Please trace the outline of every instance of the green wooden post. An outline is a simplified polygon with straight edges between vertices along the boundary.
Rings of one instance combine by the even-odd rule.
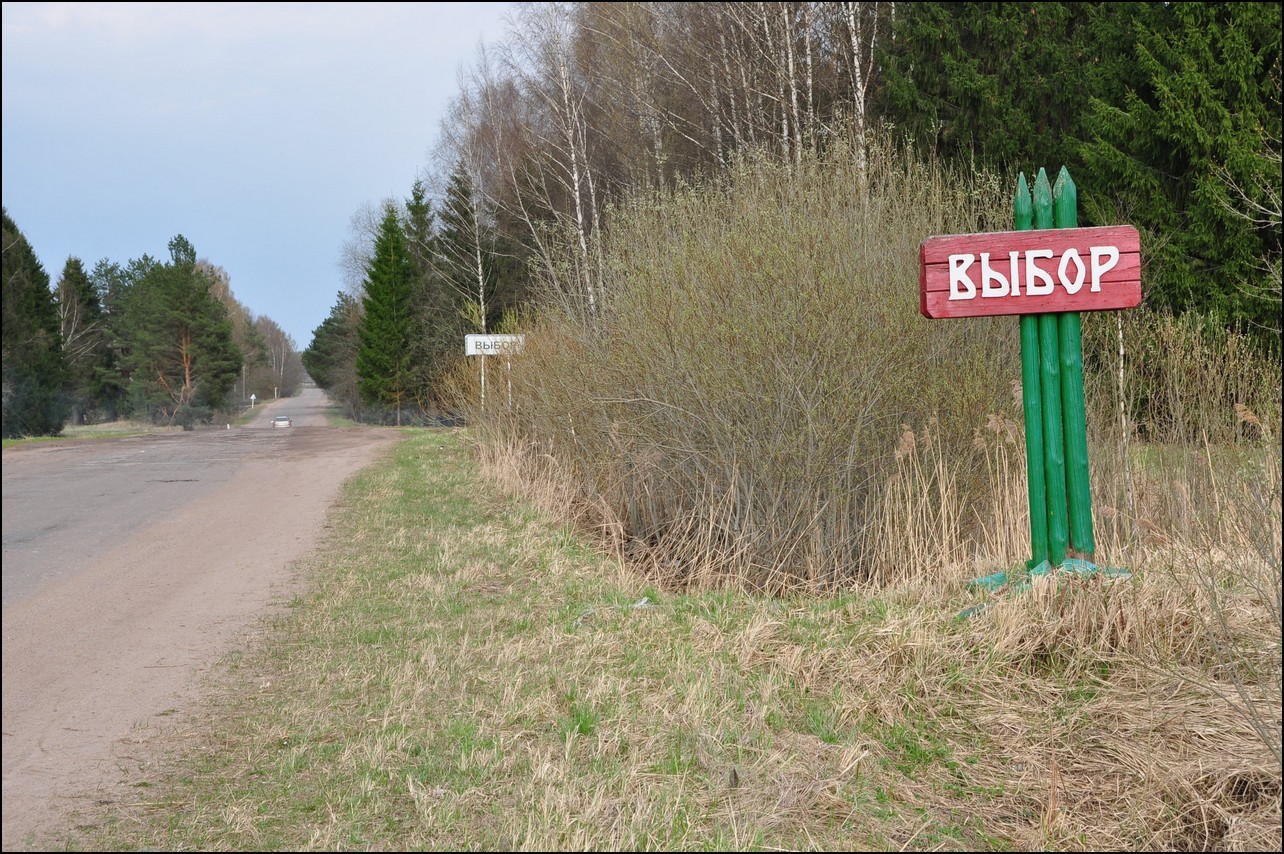
[[[1064,560],[1068,543],[1065,453],[1062,422],[1059,327],[1057,314],[1040,314],[1038,318],[1044,445],[1048,530],[1048,560],[1053,567],[1060,567]],[[1053,227],[1052,190],[1044,169],[1040,168],[1033,191],[1034,227],[1040,229]]]
[[[1022,395],[1026,441],[1027,473],[1027,487],[1030,517],[1031,558],[1028,565],[1031,569],[1048,559],[1048,540],[1046,486],[1044,474],[1043,430],[1040,379],[1038,319],[1036,315],[1021,315],[1020,328],[1022,360]],[[1014,230],[1030,230],[1033,226],[1033,205],[1025,174],[1020,172],[1014,203]]]
[[[1077,552],[1091,558],[1095,551],[1089,476],[1080,315],[1077,311],[1059,314],[1062,413],[1064,428],[1070,538],[1070,543]],[[1064,165],[1053,188],[1054,223],[1057,228],[1077,228],[1077,189]]]

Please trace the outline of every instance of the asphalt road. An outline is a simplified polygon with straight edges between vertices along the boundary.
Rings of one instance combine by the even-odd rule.
[[[325,427],[328,398],[315,387],[300,395],[261,406],[247,428],[209,430],[35,445],[6,455],[3,464],[3,551],[2,574],[4,607],[52,582],[73,577],[107,550],[123,542],[138,530],[224,487],[234,474],[284,454],[290,442],[289,430],[269,427],[272,415],[289,415],[296,427]],[[271,489],[271,481],[264,478],[264,489]]]
[[[343,481],[397,440],[397,430],[326,427],[324,394],[312,388],[301,396],[265,405],[248,426],[122,438],[28,444],[3,451],[3,850],[47,850],[51,833],[84,803],[111,803],[145,772],[147,734],[199,697],[200,678],[270,610],[306,583],[291,568],[318,543],[326,515]],[[296,427],[270,428],[271,416],[289,414]]]

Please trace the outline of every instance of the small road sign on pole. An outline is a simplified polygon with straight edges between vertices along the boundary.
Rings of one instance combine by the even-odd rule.
[[[465,356],[513,354],[520,351],[524,344],[525,335],[517,334],[467,334],[465,338]]]
[[[467,334],[465,338],[465,356],[484,356],[503,355],[508,356],[521,351],[526,337],[522,334]],[[486,362],[483,358],[481,365],[481,408],[485,410],[486,382]],[[509,383],[509,406],[511,409],[511,377]]]

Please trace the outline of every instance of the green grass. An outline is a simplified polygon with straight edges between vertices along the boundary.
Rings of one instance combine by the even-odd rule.
[[[60,436],[42,436],[38,437],[7,438],[2,440],[1,444],[3,449],[40,443],[44,443],[64,440],[68,437]]]
[[[2,441],[3,448],[40,443],[71,441],[88,439],[115,438],[155,433],[177,432],[182,428],[157,426],[142,422],[126,421],[117,421],[100,424],[68,426],[64,428],[60,435],[14,438],[9,438]]]
[[[207,703],[191,711],[178,741],[138,780],[134,801],[77,814],[73,828],[41,842],[53,848],[108,850],[502,849],[507,850],[1025,849],[1095,847],[1105,840],[1133,839],[1133,847],[1164,847],[1180,837],[1142,820],[1174,809],[1160,789],[1069,769],[1076,756],[1114,768],[1134,761],[1129,747],[1179,712],[1138,704],[1135,691],[1153,672],[1026,671],[1025,640],[1050,618],[1026,621],[1023,602],[995,603],[989,623],[954,618],[974,593],[956,588],[925,594],[921,587],[783,600],[725,591],[668,593],[516,498],[504,496],[479,473],[467,431],[411,430],[390,456],[351,479],[333,512],[328,542],[301,568],[312,580],[310,590],[273,619],[260,643],[229,656]],[[1105,785],[1113,795],[1097,809],[1094,791]],[[1051,766],[1063,779],[1053,798]],[[1129,810],[1112,793],[1122,785]]]

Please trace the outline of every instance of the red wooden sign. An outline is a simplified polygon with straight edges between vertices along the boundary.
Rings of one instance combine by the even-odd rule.
[[[920,311],[927,318],[951,318],[1136,308],[1141,303],[1139,234],[1131,225],[1106,227],[1047,229],[930,237],[920,245]]]

